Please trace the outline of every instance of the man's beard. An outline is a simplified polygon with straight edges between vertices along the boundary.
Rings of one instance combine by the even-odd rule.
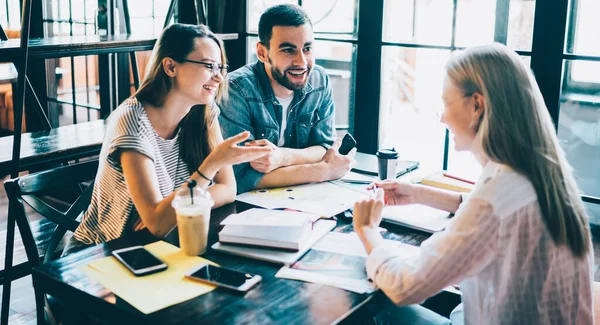
[[[293,71],[297,69],[288,69],[283,72],[275,67],[276,66],[271,65],[271,73],[274,79],[281,85],[290,90],[294,91],[298,91],[304,89],[308,80],[308,78],[311,72],[311,67],[307,66],[307,70],[305,74],[305,78],[303,84],[294,84],[289,78],[286,71]]]

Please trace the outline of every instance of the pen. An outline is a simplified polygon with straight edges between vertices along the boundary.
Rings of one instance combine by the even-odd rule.
[[[468,180],[452,175],[451,175],[447,173],[443,173],[443,176],[457,180],[470,184],[474,185],[475,183],[475,182]]]
[[[357,180],[343,179],[340,181],[350,184],[362,184],[367,185],[372,183],[372,181],[362,180]]]
[[[373,196],[376,197],[377,197],[378,191],[378,187],[375,185],[374,184],[372,188]]]

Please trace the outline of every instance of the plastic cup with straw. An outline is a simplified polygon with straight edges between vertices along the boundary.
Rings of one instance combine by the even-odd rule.
[[[210,219],[210,215],[211,209],[214,204],[209,192],[197,187],[197,182],[189,179],[185,179],[186,187],[181,187],[177,192],[171,204],[176,211],[180,247],[185,254],[189,256],[193,256],[201,254],[206,251]]]

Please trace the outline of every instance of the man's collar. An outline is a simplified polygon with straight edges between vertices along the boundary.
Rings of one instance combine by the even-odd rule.
[[[264,96],[264,101],[275,101],[275,95],[270,82],[270,78],[266,72],[266,68],[264,64],[258,59],[253,65],[252,63],[252,68],[257,77],[258,82],[262,92]],[[310,80],[310,74],[306,86],[302,90],[293,92],[295,93],[299,92],[303,96],[313,90]],[[311,74],[315,72],[312,70]]]

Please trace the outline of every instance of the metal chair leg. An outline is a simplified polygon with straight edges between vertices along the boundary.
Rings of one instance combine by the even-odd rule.
[[[7,223],[7,238],[5,252],[5,263],[4,272],[3,287],[1,311],[0,320],[0,324],[8,324],[10,306],[11,284],[13,276],[12,273],[12,268],[14,244],[15,226],[15,219],[11,210],[11,204],[9,201],[9,211]]]

